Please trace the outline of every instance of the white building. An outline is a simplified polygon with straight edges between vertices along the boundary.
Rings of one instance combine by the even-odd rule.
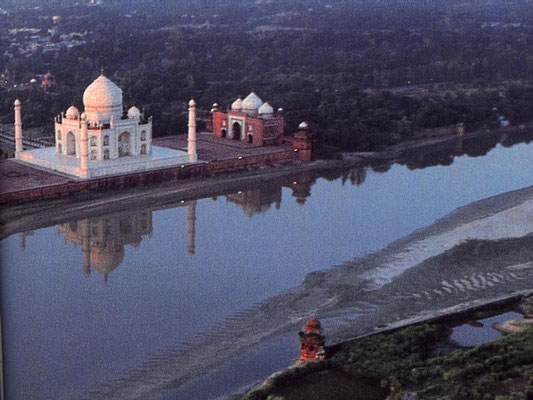
[[[23,162],[82,178],[90,178],[135,172],[173,166],[197,161],[196,150],[195,105],[193,100],[190,104],[190,112],[189,147],[187,152],[160,147],[152,145],[152,119],[144,116],[137,107],[131,107],[126,114],[123,110],[123,101],[122,90],[102,73],[99,77],[88,86],[83,95],[84,110],[82,114],[74,105],[55,119],[55,147],[23,151],[21,141],[22,132],[19,100],[15,104],[15,130],[19,145],[16,150],[16,158]]]

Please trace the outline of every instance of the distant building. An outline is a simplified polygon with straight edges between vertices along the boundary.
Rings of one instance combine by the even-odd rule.
[[[10,69],[6,68],[2,74],[0,76],[0,87],[6,89],[10,89],[14,87],[15,85],[15,76],[13,72]]]
[[[42,87],[46,90],[52,87],[54,83],[54,79],[52,74],[49,71],[43,78],[41,82]]]
[[[283,136],[284,122],[283,110],[279,109],[275,114],[273,107],[267,102],[264,103],[253,91],[243,100],[239,98],[233,102],[230,110],[225,111],[219,110],[218,104],[214,104],[212,110],[212,128],[213,134],[217,137],[241,141],[259,146],[280,144]]]

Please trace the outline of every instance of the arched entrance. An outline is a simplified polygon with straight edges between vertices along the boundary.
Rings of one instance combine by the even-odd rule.
[[[247,136],[247,140],[249,144],[253,143],[253,136],[252,134],[248,134]]]
[[[70,131],[67,135],[67,155],[74,156],[76,155],[76,140],[75,135],[71,132]]]
[[[124,132],[119,135],[118,142],[118,156],[121,157],[129,156],[131,152],[130,145],[131,140],[131,136],[129,132]]]
[[[241,125],[237,122],[235,122],[232,127],[232,134],[233,132],[232,138],[235,140],[241,140]]]
[[[222,138],[226,138],[227,134],[227,133],[226,129],[222,129],[221,132],[221,136]]]

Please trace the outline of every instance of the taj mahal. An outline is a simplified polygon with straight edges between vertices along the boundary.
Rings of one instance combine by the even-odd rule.
[[[196,113],[194,100],[189,101],[189,128],[188,145],[186,150],[174,149],[152,145],[152,119],[133,106],[127,112],[123,111],[123,99],[122,90],[103,74],[103,70],[99,77],[88,86],[83,95],[84,112],[80,112],[75,106],[71,106],[68,110],[55,118],[55,146],[28,150],[24,150],[22,144],[22,131],[20,101],[15,101],[15,156],[17,160],[37,167],[55,171],[77,178],[86,179],[183,165],[197,162],[196,143]]]
[[[83,92],[83,111],[73,105],[55,117],[53,131],[45,141],[32,140],[31,134],[23,138],[21,101],[14,101],[14,126],[15,160],[7,160],[0,165],[0,171],[5,178],[0,191],[0,204],[5,204],[67,196],[89,191],[102,191],[110,188],[143,185],[153,182],[178,181],[186,178],[239,170],[311,161],[314,136],[307,122],[302,122],[290,136],[284,134],[285,112],[281,107],[276,110],[252,91],[243,101],[239,98],[226,108],[214,103],[210,111],[210,117],[201,117],[206,124],[206,130],[197,132],[197,107],[194,100],[188,101],[188,128],[186,136],[172,131],[154,138],[152,117],[135,106],[124,108],[123,91],[102,72]]]

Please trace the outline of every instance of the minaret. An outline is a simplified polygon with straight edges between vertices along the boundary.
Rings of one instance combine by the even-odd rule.
[[[26,247],[26,234],[25,232],[21,232],[19,238],[19,246],[22,251],[24,251]]]
[[[188,231],[188,250],[189,254],[194,255],[195,253],[195,232],[196,210],[196,200],[191,200],[188,205],[187,221]]]
[[[190,162],[197,162],[196,137],[196,112],[195,107],[196,103],[192,98],[189,103],[189,111],[188,134],[188,153]]]
[[[14,101],[15,120],[14,124],[15,128],[15,157],[18,158],[23,151],[22,134],[21,110],[21,104],[18,98]]]
[[[90,177],[89,176],[88,169],[88,130],[86,114],[84,112],[81,116],[81,123],[80,146],[80,166],[79,171],[81,175],[86,178]]]
[[[81,240],[82,244],[83,264],[83,271],[84,275],[88,277],[91,273],[90,258],[90,224],[88,219],[81,221]]]

